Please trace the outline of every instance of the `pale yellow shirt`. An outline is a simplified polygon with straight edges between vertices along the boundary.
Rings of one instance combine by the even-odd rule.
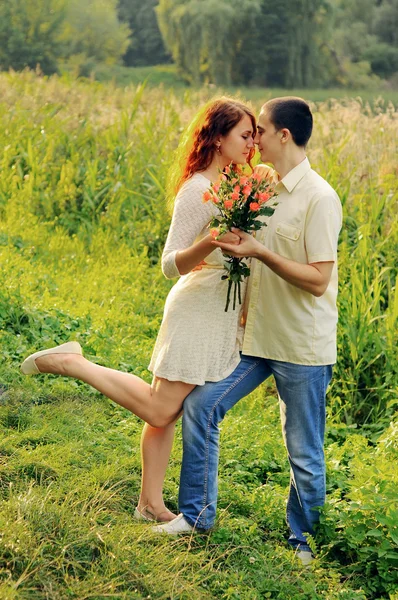
[[[330,282],[326,291],[321,297],[316,297],[288,283],[257,259],[252,261],[249,288],[249,303],[243,349],[244,354],[304,365],[323,365],[332,364],[336,362],[337,292],[338,285],[337,268],[337,244],[342,222],[342,210],[340,200],[331,186],[310,167],[309,160],[305,159],[285,176],[277,185],[278,196],[276,200],[278,204],[273,216],[265,219],[268,225],[257,233],[257,239],[271,250],[289,259],[305,264],[318,262],[335,261]]]

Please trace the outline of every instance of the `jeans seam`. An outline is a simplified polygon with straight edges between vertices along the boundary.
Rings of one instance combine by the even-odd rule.
[[[316,426],[318,435],[320,431],[321,409],[321,403],[325,403],[326,391],[327,387],[326,383],[327,375],[327,366],[323,366],[322,377],[322,388],[321,390],[322,394],[318,398],[318,409],[316,412]],[[317,446],[318,464],[324,464],[324,460],[323,445],[318,443]],[[289,525],[289,518],[291,514],[291,491],[290,489],[286,509],[286,518]],[[323,475],[323,482],[322,495],[324,499],[326,491],[325,482],[325,478]],[[296,488],[296,494],[299,502],[301,505],[300,497]],[[296,533],[290,528],[296,539],[300,539],[299,538]],[[303,535],[303,532],[300,533]],[[317,440],[318,442],[321,440]]]
[[[318,450],[319,459],[322,459],[323,471],[323,483],[322,496],[324,499],[326,493],[325,480],[324,454],[323,447],[323,442]],[[323,371],[323,382],[322,395],[321,400],[323,404],[325,404],[326,390],[326,376],[327,366],[324,366]],[[319,434],[320,428],[320,413],[321,407],[319,407],[318,414],[318,421],[317,428]],[[322,408],[323,411],[323,405]]]
[[[208,498],[208,481],[209,459],[209,446],[211,423],[214,413],[216,408],[231,390],[233,389],[249,374],[261,363],[261,360],[258,360],[247,369],[238,379],[233,382],[227,390],[225,390],[218,400],[213,406],[210,413],[207,425],[205,447],[205,454],[206,458],[205,460],[204,483],[204,494],[202,502],[202,511],[204,511],[208,504],[207,500]]]

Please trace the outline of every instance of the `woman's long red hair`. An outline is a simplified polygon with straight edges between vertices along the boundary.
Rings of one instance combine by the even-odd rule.
[[[246,114],[251,118],[254,136],[256,131],[256,119],[250,108],[240,101],[227,97],[220,97],[210,101],[198,112],[183,134],[176,152],[175,160],[169,172],[167,188],[167,195],[169,202],[172,202],[175,196],[185,181],[189,179],[196,172],[205,170],[212,162],[216,149],[215,142],[221,136],[226,136],[241,120]],[[248,162],[253,158],[255,152],[254,148],[250,151]]]

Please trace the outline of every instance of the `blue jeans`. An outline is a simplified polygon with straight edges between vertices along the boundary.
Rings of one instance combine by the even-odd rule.
[[[240,363],[230,376],[219,382],[196,387],[184,402],[183,427],[183,454],[179,498],[179,508],[188,522],[199,530],[206,530],[212,527],[215,521],[218,487],[219,425],[228,410],[270,376],[274,375],[279,397],[282,429],[291,469],[290,491],[287,506],[287,520],[290,530],[289,544],[304,550],[310,550],[304,533],[314,534],[314,526],[320,516],[315,508],[323,505],[325,497],[325,467],[324,458],[325,402],[326,390],[332,375],[332,366],[306,366],[243,355]]]

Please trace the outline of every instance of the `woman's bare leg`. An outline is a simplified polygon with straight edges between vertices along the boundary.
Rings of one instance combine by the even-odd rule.
[[[172,382],[165,379],[155,377],[152,386],[135,375],[121,372],[92,363],[79,354],[49,354],[38,358],[35,362],[40,372],[58,374],[75,378],[87,383],[120,405],[124,407],[154,427],[163,427],[176,420],[181,410],[184,399],[193,389],[196,385],[179,382]]]
[[[138,510],[143,513],[160,521],[169,521],[177,516],[166,508],[163,498],[163,487],[164,479],[173,443],[175,426],[175,422],[171,424],[163,428],[155,428],[145,423],[142,434],[141,441],[142,477],[141,491],[138,506]]]

